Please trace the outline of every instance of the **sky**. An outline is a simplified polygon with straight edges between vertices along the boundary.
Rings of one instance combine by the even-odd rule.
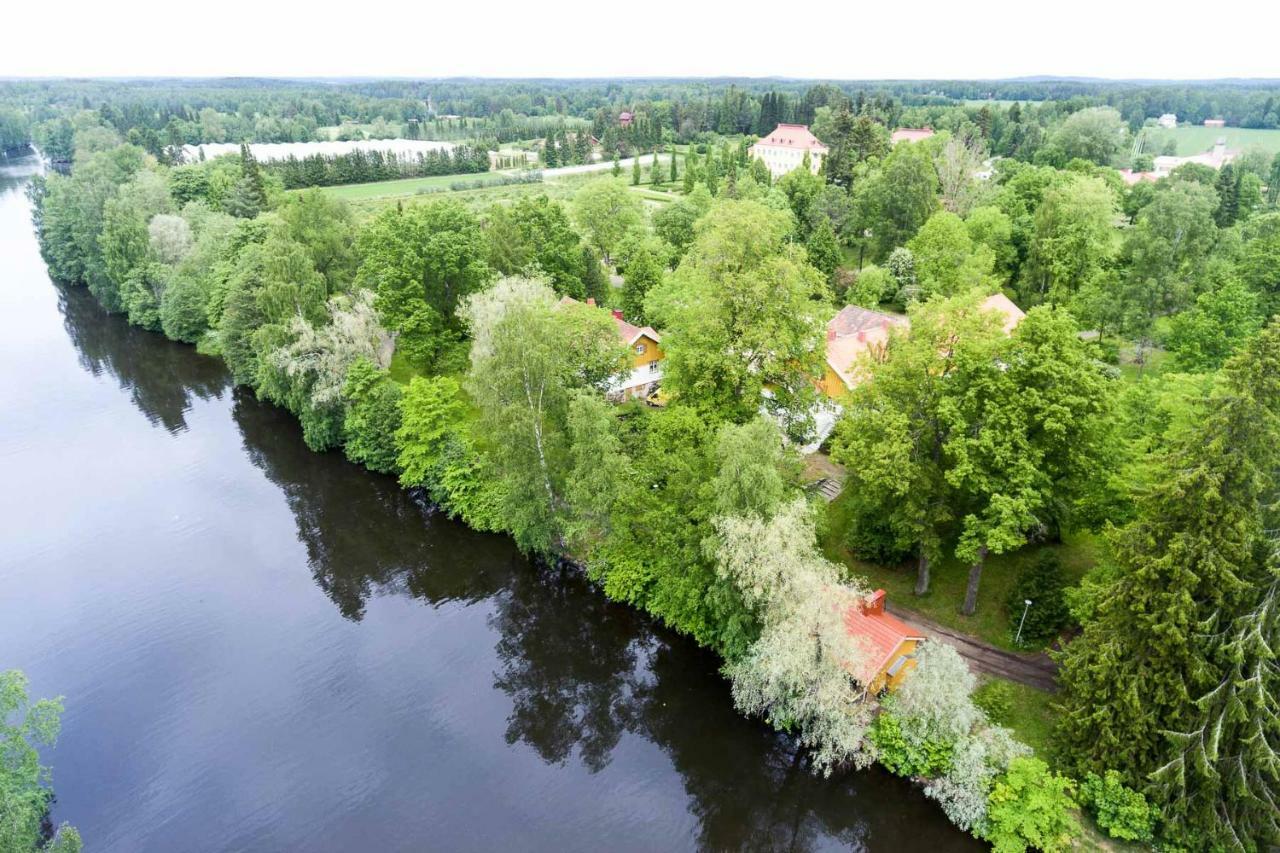
[[[1280,1],[1258,0],[1235,6],[1225,20],[1206,14],[1207,5],[1148,0],[989,0],[983,4],[922,0],[868,4],[841,0],[738,0],[734,4],[663,0],[612,5],[604,0],[497,1],[317,0],[303,4],[267,0],[246,4],[189,4],[167,0],[61,0],[53,4],[17,0],[0,18],[0,76],[121,76],[430,77],[453,76],[518,77],[716,76],[839,79],[991,79],[1038,75],[1162,79],[1280,77],[1280,54],[1274,38],[1280,24]]]

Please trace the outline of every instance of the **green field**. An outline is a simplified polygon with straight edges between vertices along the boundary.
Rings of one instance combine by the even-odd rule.
[[[1219,138],[1225,137],[1228,148],[1242,151],[1252,147],[1259,147],[1273,154],[1280,152],[1280,129],[1258,129],[1233,127],[1211,128],[1200,126],[1181,126],[1173,130],[1158,128],[1147,129],[1145,147],[1147,153],[1158,154],[1162,153],[1165,140],[1172,136],[1177,145],[1177,156],[1188,156],[1204,152],[1212,148]]]
[[[439,191],[447,191],[452,184],[461,182],[469,184],[479,181],[496,184],[509,175],[505,173],[490,172],[456,175],[445,175],[360,184],[355,184],[327,187],[323,188],[324,192],[334,197],[353,202],[379,198],[395,198]]]

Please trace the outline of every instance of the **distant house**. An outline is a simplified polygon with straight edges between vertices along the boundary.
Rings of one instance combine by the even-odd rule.
[[[632,112],[624,111],[619,114],[618,119],[619,126],[623,128],[630,127],[634,120]]]
[[[638,327],[626,321],[621,310],[612,310],[611,314],[621,340],[631,351],[631,370],[612,379],[608,393],[611,399],[646,399],[657,391],[662,376],[660,362],[666,357],[660,346],[660,334],[650,326]],[[566,296],[561,298],[561,304],[576,304],[576,300]],[[588,298],[586,305],[596,307],[595,299]]]
[[[1143,182],[1153,182],[1158,179],[1154,172],[1136,172],[1130,169],[1121,169],[1119,171],[1122,179],[1126,185],[1131,186]]]
[[[1203,127],[1218,128],[1225,127],[1225,119],[1205,119],[1203,123]]]
[[[918,142],[929,138],[935,135],[935,131],[929,127],[921,128],[900,128],[892,132],[891,137],[891,143],[896,145],[900,142]]]
[[[801,166],[807,152],[810,162],[810,169],[815,175],[819,170],[823,159],[829,150],[814,136],[806,125],[792,124],[779,124],[772,132],[761,138],[748,149],[749,156],[763,161],[773,177],[780,177]]]
[[[853,675],[868,693],[876,694],[884,690],[896,689],[915,665],[914,657],[917,648],[926,638],[921,632],[885,611],[885,590],[877,589],[874,593],[851,607],[845,612],[845,627],[850,635],[860,640],[868,654],[867,659]]]
[[[1164,113],[1157,120],[1157,125],[1163,128],[1170,129],[1175,129],[1177,126],[1177,116],[1173,113]]]
[[[839,400],[864,380],[867,360],[861,357],[867,353],[871,360],[880,360],[884,357],[891,333],[896,328],[904,331],[910,328],[909,318],[903,316],[884,313],[851,305],[838,312],[827,325],[826,359],[824,376],[818,385],[829,399]],[[983,300],[979,306],[984,310],[1000,314],[1005,333],[1009,335],[1025,316],[1024,312],[1002,293],[996,293]]]

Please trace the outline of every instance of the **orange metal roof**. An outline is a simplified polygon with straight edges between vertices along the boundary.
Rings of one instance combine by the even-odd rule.
[[[925,637],[921,632],[888,613],[881,611],[868,612],[864,602],[852,606],[845,612],[845,627],[850,634],[864,639],[870,647],[871,655],[860,673],[855,675],[864,685],[870,683],[884,669],[902,643],[908,640],[924,641]],[[883,590],[878,590],[879,595],[883,596]]]

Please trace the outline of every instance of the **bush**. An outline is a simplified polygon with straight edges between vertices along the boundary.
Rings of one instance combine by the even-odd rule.
[[[1081,804],[1086,806],[1099,825],[1109,836],[1120,840],[1146,842],[1153,838],[1154,812],[1143,794],[1124,785],[1120,773],[1115,770],[1108,770],[1102,778],[1091,772],[1086,777],[1080,789]]]
[[[992,723],[1001,724],[1007,723],[1014,701],[1014,686],[1008,682],[1001,680],[989,680],[973,692],[974,704],[978,706]]]
[[[853,555],[862,560],[882,565],[898,565],[913,554],[910,538],[898,534],[885,520],[885,515],[876,504],[861,497],[860,493],[852,493],[847,499],[849,525],[843,542]]]
[[[1054,639],[1071,621],[1064,593],[1065,583],[1061,563],[1056,553],[1043,550],[1035,561],[1023,569],[1006,605],[1010,621],[1010,630],[1016,637],[1027,599],[1032,602],[1022,626],[1020,644],[1029,647],[1040,647]]]
[[[953,750],[953,745],[934,740],[927,740],[917,743],[910,740],[903,733],[901,722],[888,711],[879,713],[870,730],[869,737],[877,752],[876,758],[886,768],[897,775],[907,777],[932,777],[945,773],[950,767]]]
[[[987,819],[982,836],[992,844],[995,853],[1019,853],[1032,848],[1049,853],[1069,849],[1076,825],[1071,813],[1076,804],[1071,795],[1072,781],[1066,777],[1051,773],[1043,760],[1020,756],[1012,761],[1005,776],[997,781],[988,799]]]

